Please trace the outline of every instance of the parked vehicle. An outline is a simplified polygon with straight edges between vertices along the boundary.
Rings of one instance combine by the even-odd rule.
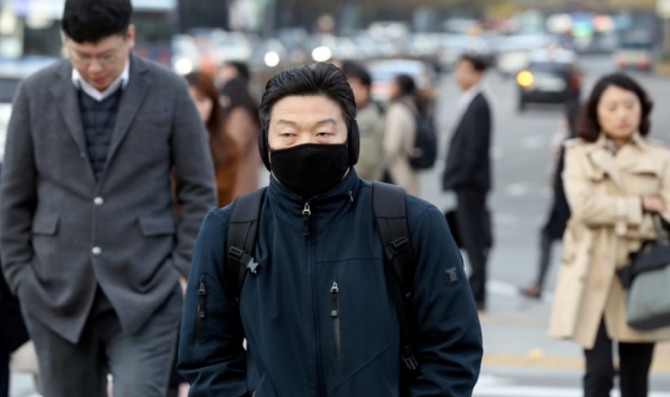
[[[529,103],[547,103],[562,104],[579,95],[582,78],[577,62],[577,58],[574,52],[558,48],[552,48],[533,54],[527,66],[516,75],[516,83],[518,87],[518,111],[524,111]]]

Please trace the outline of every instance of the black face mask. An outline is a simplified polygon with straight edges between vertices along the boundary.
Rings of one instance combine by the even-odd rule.
[[[270,158],[272,173],[277,180],[290,191],[308,199],[328,191],[341,181],[348,168],[348,150],[346,144],[304,144],[284,149],[270,150]]]

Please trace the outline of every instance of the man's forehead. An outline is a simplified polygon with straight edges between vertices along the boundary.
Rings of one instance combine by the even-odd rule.
[[[338,102],[325,95],[317,94],[311,95],[292,95],[286,96],[276,101],[272,106],[271,111],[272,115],[279,113],[294,113],[302,118],[307,118],[315,116],[318,114],[335,113],[341,114],[342,108]]]

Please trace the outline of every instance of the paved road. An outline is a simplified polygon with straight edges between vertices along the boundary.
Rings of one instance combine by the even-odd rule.
[[[512,81],[490,73],[487,79],[487,90],[492,98],[495,115],[494,157],[495,190],[489,203],[494,212],[496,244],[490,261],[489,310],[481,315],[484,331],[486,354],[481,378],[474,396],[487,397],[565,397],[580,396],[580,381],[582,373],[582,352],[576,345],[570,342],[551,340],[546,333],[551,295],[540,301],[529,301],[518,296],[516,287],[527,284],[534,275],[537,250],[538,231],[551,197],[547,182],[552,134],[558,127],[560,108],[550,106],[534,107],[521,115],[516,112],[516,92]],[[665,93],[670,91],[670,78],[636,74],[657,102],[657,107],[653,113],[653,136],[670,143],[670,114],[661,103]],[[453,123],[458,93],[451,79],[446,77],[440,83],[439,120],[443,133],[440,150],[443,157],[446,142]],[[651,382],[653,392],[650,397],[670,397],[670,345],[658,345]],[[440,192],[439,177],[442,163],[436,169],[422,175],[422,196],[442,208],[452,205],[454,198]],[[585,89],[589,89],[600,74],[614,70],[609,57],[584,59],[582,64],[585,74]],[[27,396],[33,393],[30,377],[16,374],[13,397]],[[556,268],[552,267],[547,284],[552,286]]]
[[[534,277],[538,251],[538,234],[548,207],[551,193],[548,184],[552,135],[558,128],[561,109],[553,106],[536,106],[521,114],[516,111],[516,93],[513,81],[490,73],[486,82],[487,91],[492,99],[496,122],[493,148],[495,187],[489,203],[494,215],[496,245],[490,259],[489,310],[480,316],[484,327],[485,357],[481,380],[475,392],[475,396],[556,397],[580,396],[580,382],[583,364],[581,350],[571,342],[553,340],[546,335],[551,298],[551,294],[538,302],[521,298],[517,292],[517,287],[525,285]],[[657,106],[652,115],[652,137],[670,143],[670,114],[661,103],[670,88],[670,78],[641,74],[634,74],[649,91]],[[441,142],[442,157],[453,123],[458,92],[452,80],[447,76],[440,84],[441,90],[439,112],[443,135]],[[658,345],[651,384],[656,396],[670,396],[670,344]],[[453,205],[454,197],[440,193],[439,179],[441,164],[436,169],[422,176],[422,196],[442,208]],[[581,65],[585,73],[585,97],[599,76],[615,69],[609,57],[582,59]],[[548,286],[553,285],[556,269],[553,265],[547,281]],[[555,259],[559,254],[560,246],[556,246]]]

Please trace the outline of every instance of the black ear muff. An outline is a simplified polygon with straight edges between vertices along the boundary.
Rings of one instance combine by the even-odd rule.
[[[261,127],[258,137],[258,145],[261,158],[267,170],[270,171],[271,169],[269,154],[268,137],[267,130]]]
[[[349,127],[348,136],[348,142],[347,140],[348,149],[349,165],[354,166],[357,162],[359,157],[360,147],[360,134],[357,122],[354,118]]]

